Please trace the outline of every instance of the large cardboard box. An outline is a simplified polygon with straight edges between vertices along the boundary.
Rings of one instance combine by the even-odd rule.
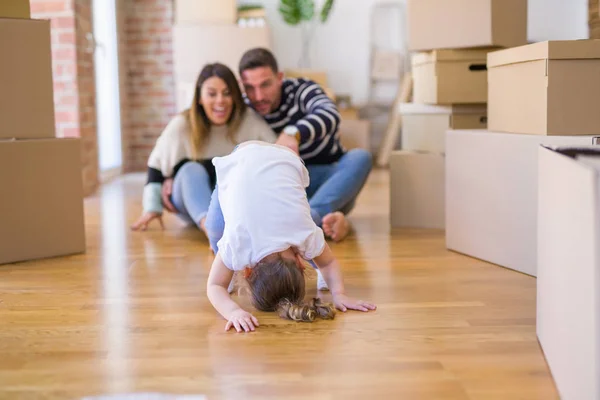
[[[176,24],[182,24],[186,23],[197,24],[235,24],[237,20],[237,0],[175,0],[175,18]]]
[[[26,19],[30,18],[30,7],[29,0],[0,0],[0,18],[21,18]]]
[[[536,276],[537,256],[537,161],[539,145],[579,145],[592,144],[592,136],[563,136],[557,137],[513,134],[485,131],[462,130],[446,132],[446,241],[449,249],[531,275]]]
[[[271,48],[270,31],[268,27],[252,28],[245,28],[234,25],[176,25],[173,29],[173,39],[174,74],[176,85],[176,105],[178,110],[188,108],[194,91],[195,83],[201,70],[206,64],[219,62],[228,66],[235,75],[239,77],[238,69],[241,57],[247,50],[257,47]],[[205,39],[209,37],[219,37],[218,41]],[[223,43],[228,43],[224,47]]]
[[[403,150],[439,153],[445,153],[445,135],[447,130],[452,129],[458,130],[463,129],[487,129],[487,110],[486,105],[465,105],[439,106],[410,103],[400,103],[399,110],[402,117],[402,125],[401,146]]]
[[[417,103],[438,104],[487,103],[487,80],[486,57],[490,49],[469,50],[438,50],[413,54],[412,59],[412,69],[414,84],[413,102]]]
[[[516,48],[493,52],[488,55],[489,102],[488,109],[489,119],[488,126],[490,130],[515,133],[523,133],[545,135],[600,135],[600,113],[597,108],[600,103],[600,40],[578,40],[576,41],[558,41],[542,42]]]
[[[7,138],[50,138],[55,136],[55,128],[50,33],[50,21],[43,20],[15,19],[0,18],[0,139]]]
[[[0,180],[3,194],[0,198],[0,264],[80,253],[85,251],[85,239],[80,139],[50,139],[16,140],[0,140]]]
[[[512,47],[527,44],[527,0],[408,0],[408,23],[409,49],[415,51],[438,49],[484,47]]]
[[[444,155],[438,154],[404,151],[393,151],[390,158],[390,215],[392,228],[415,228],[444,229],[445,223],[445,164]]]
[[[556,149],[539,147],[538,194],[538,254],[537,301],[537,335],[560,396],[565,400],[577,400],[581,399],[600,400],[600,151],[598,147],[581,149],[565,148]]]

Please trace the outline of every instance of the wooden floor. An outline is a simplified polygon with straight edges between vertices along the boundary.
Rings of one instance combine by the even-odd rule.
[[[332,246],[343,267],[349,293],[378,303],[377,312],[339,314],[335,321],[321,321],[311,324],[293,323],[259,312],[260,330],[250,334],[224,333],[224,322],[210,306],[204,291],[211,258],[203,235],[169,215],[165,231],[130,232],[128,226],[139,216],[144,176],[131,174],[104,186],[96,197],[86,200],[88,254],[0,267],[0,399],[78,399],[83,396],[138,392],[160,392],[207,395],[209,399],[481,399],[490,400],[558,398],[535,335],[535,279],[445,250],[443,231],[390,231],[388,223],[388,175],[376,170],[351,217],[357,233],[342,244]],[[308,283],[309,295],[317,293],[314,276]]]

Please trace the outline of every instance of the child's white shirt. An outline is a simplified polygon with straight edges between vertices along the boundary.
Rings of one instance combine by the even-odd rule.
[[[309,174],[301,159],[290,150],[281,146],[262,143],[249,142],[241,145],[230,155],[212,159],[216,169],[218,188],[218,194],[225,224],[223,236],[218,243],[219,252],[224,263],[231,270],[238,271],[255,265],[266,256],[295,246],[304,259],[310,260],[321,255],[326,243],[323,232],[312,220],[305,188],[309,185]]]

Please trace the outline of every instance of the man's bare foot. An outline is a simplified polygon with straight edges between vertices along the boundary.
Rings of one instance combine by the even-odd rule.
[[[337,211],[326,215],[322,220],[322,225],[324,233],[328,236],[333,240],[337,242],[341,241],[347,236],[350,231],[350,225],[347,220],[345,216],[342,212]]]

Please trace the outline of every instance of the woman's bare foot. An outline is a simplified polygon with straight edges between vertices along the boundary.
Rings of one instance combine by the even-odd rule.
[[[326,215],[322,220],[323,232],[333,240],[337,242],[341,241],[347,236],[350,231],[350,225],[342,212],[337,211]]]

